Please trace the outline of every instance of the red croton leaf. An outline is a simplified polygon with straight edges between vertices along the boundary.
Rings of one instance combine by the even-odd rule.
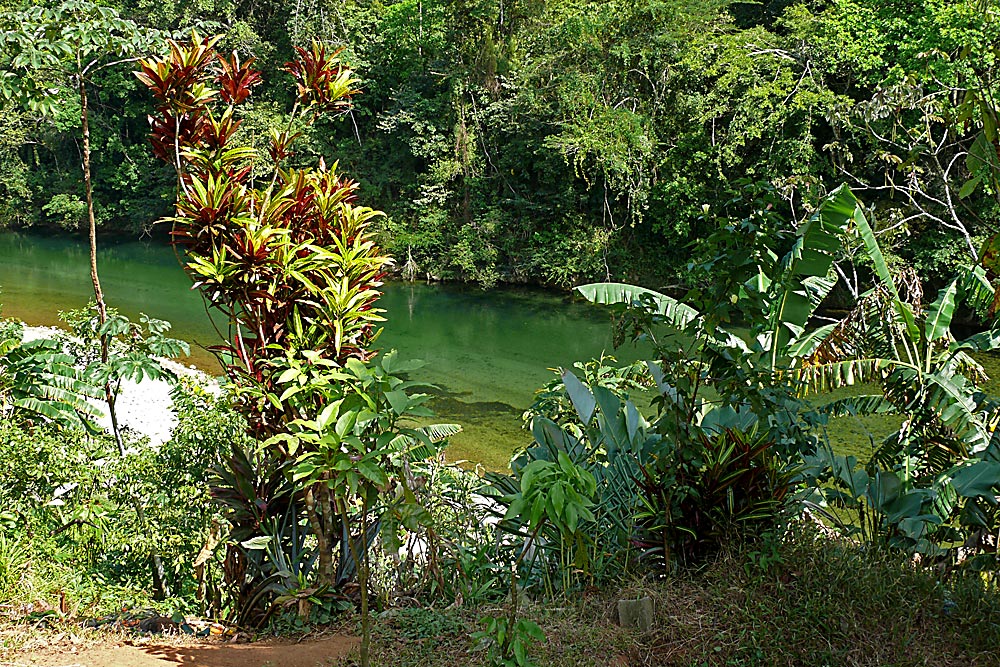
[[[261,73],[250,66],[257,60],[254,58],[250,58],[242,64],[235,50],[228,59],[221,55],[217,55],[222,72],[216,80],[220,87],[220,94],[224,102],[231,104],[241,104],[250,96],[252,88],[262,82]]]

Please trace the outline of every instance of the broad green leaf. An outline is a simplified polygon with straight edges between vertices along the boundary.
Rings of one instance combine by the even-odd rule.
[[[861,207],[857,205],[852,217],[860,235],[867,254],[873,264],[876,274],[883,285],[892,296],[897,317],[902,321],[909,337],[909,341],[915,341],[919,338],[919,334],[914,316],[911,309],[901,299],[887,262],[882,252],[875,233]]]
[[[980,352],[986,352],[993,351],[1000,348],[1000,329],[994,329],[975,334],[963,340],[951,345],[950,351],[955,352],[964,349]]]
[[[781,287],[769,316],[770,343],[771,347],[770,363],[771,369],[777,369],[780,360],[789,354],[788,344],[798,338],[807,325],[816,309],[831,291],[837,280],[827,277],[833,264],[835,253],[841,249],[845,235],[860,211],[860,204],[846,185],[841,185],[827,196],[816,211],[800,228],[796,243],[783,260],[782,277],[775,283]]]
[[[337,418],[338,410],[340,406],[340,402],[334,402],[323,408],[316,420],[317,425],[320,430],[326,429],[330,422]]]
[[[621,283],[592,283],[576,287],[576,291],[593,303],[610,305],[617,304],[634,305],[640,303],[645,299],[650,299],[654,305],[656,313],[665,317],[672,326],[682,329],[701,315],[693,308],[668,296],[652,290],[632,285]]]
[[[979,175],[966,181],[959,191],[958,196],[960,199],[964,199],[971,195],[981,183],[982,179]]]
[[[371,482],[379,486],[385,486],[388,481],[385,471],[380,466],[370,459],[363,459],[357,462],[357,470],[362,476]]]
[[[949,332],[955,309],[958,290],[957,280],[953,280],[949,285],[939,291],[937,299],[928,307],[927,316],[925,324],[925,337],[928,342],[936,341],[946,336]]]
[[[585,385],[570,371],[567,371],[562,374],[562,380],[580,420],[583,425],[588,425],[593,417],[597,403],[596,399],[590,389]]]
[[[301,374],[300,369],[296,368],[289,368],[284,371],[280,375],[277,380],[277,384],[284,384],[298,378]]]
[[[409,398],[405,392],[401,391],[388,391],[384,393],[393,411],[396,415],[401,416],[406,412],[409,405]]]
[[[979,461],[971,465],[960,469],[952,475],[951,483],[956,492],[962,497],[971,498],[984,498],[992,502],[996,502],[995,488],[1000,484],[1000,463],[989,461]]]
[[[821,413],[830,417],[851,416],[865,416],[896,413],[900,410],[882,395],[858,395],[835,400],[820,406],[816,409]]]
[[[265,550],[272,540],[272,536],[257,536],[242,542],[239,544],[244,548],[253,551],[255,550],[260,551]]]

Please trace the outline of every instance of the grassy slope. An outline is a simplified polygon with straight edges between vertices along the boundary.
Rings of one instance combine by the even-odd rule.
[[[801,538],[781,548],[781,564],[761,568],[759,554],[748,553],[720,557],[701,572],[683,574],[661,582],[636,584],[615,595],[594,592],[570,603],[529,607],[526,614],[539,622],[547,634],[547,644],[533,652],[537,663],[556,667],[621,665],[771,665],[836,666],[997,665],[1000,648],[1000,595],[976,575],[954,577],[942,584],[933,571],[918,570],[907,563],[882,556],[874,558],[826,539]],[[479,613],[494,613],[499,610],[442,610],[412,609],[395,611],[378,622],[374,664],[422,667],[485,664],[485,652],[472,646],[467,634],[477,629]],[[655,631],[647,637],[615,625],[615,601],[620,597],[633,597],[650,594],[655,600]]]

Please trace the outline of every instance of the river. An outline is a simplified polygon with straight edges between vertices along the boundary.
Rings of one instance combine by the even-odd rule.
[[[532,402],[534,392],[553,376],[550,368],[563,367],[612,351],[610,322],[605,312],[569,295],[531,289],[494,289],[487,292],[474,287],[415,283],[388,283],[379,305],[387,311],[384,331],[376,345],[382,349],[398,349],[402,357],[425,360],[426,364],[413,378],[437,385],[432,406],[439,421],[461,423],[465,431],[451,439],[448,458],[478,463],[493,469],[505,469],[511,452],[531,438],[521,429],[522,413]],[[217,375],[221,369],[205,347],[221,342],[196,291],[192,291],[172,249],[160,242],[103,243],[98,262],[108,303],[134,319],[141,312],[173,323],[173,336],[192,342],[191,364]],[[0,234],[0,298],[4,315],[35,325],[59,325],[58,311],[84,306],[92,295],[86,245],[80,240],[8,232]],[[865,459],[882,436],[899,427],[898,416],[834,419],[827,432],[835,448]],[[1000,360],[991,354],[978,357],[992,378],[984,389],[1000,396]],[[635,359],[636,352],[631,347],[615,352],[620,359]],[[864,386],[836,391],[835,396],[865,392]]]
[[[396,348],[402,357],[425,360],[426,364],[414,377],[439,387],[433,405],[439,421],[462,423],[465,432],[453,438],[448,452],[451,459],[478,462],[492,468],[505,468],[511,451],[531,438],[521,429],[521,414],[531,404],[534,391],[553,376],[550,370],[612,350],[608,315],[570,295],[531,289],[496,289],[486,292],[473,287],[411,283],[388,283],[379,305],[386,310],[387,323],[376,345],[385,350]],[[173,336],[192,342],[192,355],[188,362],[215,374],[221,371],[213,356],[203,348],[221,342],[197,293],[179,265],[172,249],[159,242],[104,243],[99,251],[99,268],[108,304],[134,319],[141,312],[173,323]],[[0,298],[4,316],[17,318],[33,325],[59,325],[58,311],[83,307],[92,295],[86,245],[80,240],[9,232],[0,234]]]

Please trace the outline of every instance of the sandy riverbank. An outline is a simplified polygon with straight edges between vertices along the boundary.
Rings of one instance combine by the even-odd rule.
[[[173,384],[166,380],[154,380],[146,379],[139,383],[128,380],[123,381],[121,391],[115,404],[119,425],[148,437],[151,444],[158,445],[168,440],[177,420],[170,395]],[[187,366],[172,360],[161,360],[165,367],[180,377],[193,377],[206,386],[218,386],[216,379],[191,366]],[[34,327],[26,326],[24,330],[24,340],[54,337],[65,332],[53,327]],[[93,399],[92,404],[103,414],[97,421],[105,429],[112,428],[106,402]]]

